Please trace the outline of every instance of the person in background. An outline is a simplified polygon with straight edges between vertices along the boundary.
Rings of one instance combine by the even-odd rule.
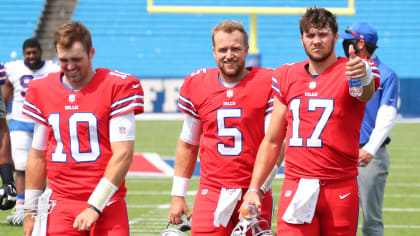
[[[32,141],[34,121],[26,117],[22,113],[23,102],[29,82],[35,77],[44,75],[51,72],[56,72],[60,70],[59,65],[49,60],[42,60],[42,51],[41,46],[38,40],[34,38],[29,38],[23,42],[23,54],[24,60],[19,60],[6,63],[5,66],[7,73],[7,78],[5,83],[1,88],[4,97],[6,110],[13,97],[11,116],[9,123],[12,157],[14,164],[16,179],[15,183],[17,192],[17,199],[15,211],[5,219],[12,225],[22,225],[24,218],[24,208],[25,172],[27,159]]]
[[[349,48],[350,58],[336,57],[335,46],[338,40],[338,26],[335,15],[323,8],[309,7],[300,20],[301,41],[308,57],[306,61],[282,65],[274,71],[273,88],[276,92],[272,117],[266,134],[259,148],[251,182],[249,189],[254,189],[261,185],[275,163],[282,147],[285,135],[285,175],[280,196],[277,215],[277,235],[309,236],[330,235],[356,235],[359,212],[359,201],[357,179],[358,171],[357,166],[360,130],[366,104],[373,96],[379,81],[378,77],[374,78],[369,63],[356,56],[353,47]],[[349,93],[349,78],[360,79],[363,90],[361,95],[354,97]],[[259,208],[261,204],[260,197],[252,191],[247,193],[241,208],[253,203]]]
[[[168,216],[169,223],[180,224],[183,213],[190,219],[191,214],[184,198],[188,185],[196,164],[198,152],[200,157],[200,183],[193,209],[191,227],[192,235],[230,235],[234,227],[238,222],[238,212],[241,200],[247,191],[258,147],[263,137],[271,116],[273,97],[271,86],[272,70],[258,67],[245,67],[245,61],[248,54],[248,36],[241,22],[225,20],[214,27],[212,31],[213,52],[218,68],[210,68],[197,70],[186,77],[181,88],[178,104],[179,110],[186,114],[183,127],[177,147],[172,193],[172,201]],[[272,194],[270,188],[271,182],[277,172],[278,168],[272,168],[274,175],[263,184],[252,190],[263,196],[263,201],[261,215],[269,224],[270,229],[273,206]]]
[[[11,155],[11,151],[9,130],[6,119],[6,111],[4,99],[0,89],[0,175],[2,182],[0,190],[0,210],[8,210],[13,208],[16,204],[17,196],[13,175],[13,167]],[[4,84],[7,77],[6,71],[2,62],[0,62],[0,84]]]
[[[135,115],[143,112],[143,92],[140,81],[133,76],[120,72],[102,68],[92,69],[92,60],[95,54],[90,33],[86,26],[79,22],[72,22],[58,26],[54,38],[58,61],[62,71],[37,78],[29,84],[23,107],[23,113],[35,121],[33,141],[27,164],[26,175],[24,232],[26,236],[33,235],[129,235],[129,226],[125,196],[127,191],[124,180],[133,158],[135,135]]]
[[[357,56],[373,60],[377,65],[381,76],[380,85],[372,100],[367,103],[364,117],[360,132],[359,168],[358,184],[359,182],[360,201],[363,214],[363,223],[362,230],[364,236],[380,236],[384,235],[384,231],[382,211],[386,180],[387,179],[390,163],[390,158],[386,147],[390,142],[389,134],[396,120],[397,114],[397,106],[399,87],[398,75],[388,66],[380,61],[380,59],[374,53],[377,47],[378,36],[377,32],[373,26],[365,22],[357,22],[350,27],[346,28],[345,32],[339,35],[343,38],[343,47],[345,54],[348,50],[349,45],[353,45]]]

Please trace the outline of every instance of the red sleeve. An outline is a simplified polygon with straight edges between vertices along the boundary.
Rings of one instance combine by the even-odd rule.
[[[274,90],[274,94],[279,100],[281,102],[284,104],[286,104],[285,97],[285,91],[282,91],[282,87],[283,88],[286,86],[284,84],[285,80],[284,76],[285,78],[286,65],[284,65],[279,67],[274,71],[272,81],[272,89]]]
[[[144,93],[141,84],[140,80],[133,76],[119,72],[110,71],[107,79],[116,79],[114,91],[114,94],[112,98],[111,112],[110,115],[111,118],[125,114],[130,111],[134,111],[134,115],[144,113]]]
[[[186,113],[186,114],[191,116],[194,118],[199,119],[200,117],[196,108],[193,103],[193,99],[192,99],[194,91],[194,87],[192,83],[193,79],[200,79],[195,77],[200,77],[206,74],[207,70],[205,69],[201,69],[195,71],[189,75],[185,77],[184,81],[181,87],[178,102],[178,109],[182,112]]]

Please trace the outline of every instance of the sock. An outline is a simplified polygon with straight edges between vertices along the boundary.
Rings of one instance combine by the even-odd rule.
[[[18,194],[17,197],[16,206],[21,205],[23,206],[24,204],[24,194]]]

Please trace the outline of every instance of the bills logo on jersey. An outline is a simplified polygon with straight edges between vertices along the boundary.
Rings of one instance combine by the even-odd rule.
[[[314,91],[309,91],[310,92],[305,92],[305,96],[313,97],[318,96],[318,92]],[[312,81],[313,82],[310,82],[308,87],[309,87],[310,90],[311,90],[315,89],[317,85],[316,82]]]
[[[226,96],[229,98],[231,98],[233,95],[233,90],[229,89],[231,90],[227,90],[227,92]]]
[[[74,103],[75,101],[75,95],[74,94],[70,94],[68,98],[68,99],[70,103]]]
[[[309,87],[311,90],[316,88],[316,82],[310,82],[309,85]]]

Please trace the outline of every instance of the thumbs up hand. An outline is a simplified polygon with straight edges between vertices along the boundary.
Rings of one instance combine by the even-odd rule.
[[[367,72],[366,71],[366,67],[361,58],[355,54],[355,51],[353,45],[350,45],[348,50],[349,54],[349,60],[346,65],[346,70],[345,74],[349,77],[354,78],[362,78],[362,77],[366,76]]]

